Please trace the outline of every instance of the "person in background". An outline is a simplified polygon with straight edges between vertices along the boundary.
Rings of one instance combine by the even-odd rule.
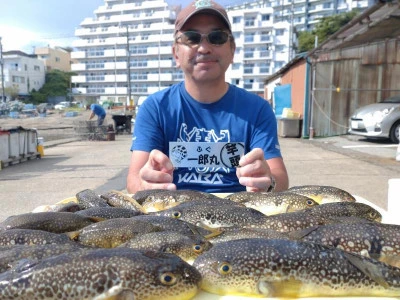
[[[132,153],[127,180],[127,189],[129,193],[149,189],[191,189],[214,193],[221,193],[243,191],[281,191],[288,188],[289,182],[287,171],[280,150],[277,134],[277,122],[270,104],[264,99],[243,89],[225,82],[225,73],[233,60],[236,47],[229,20],[225,8],[213,1],[198,0],[191,3],[178,14],[175,24],[174,42],[172,52],[177,65],[184,72],[184,81],[149,96],[141,106],[136,119],[131,149]],[[188,147],[196,147],[199,142],[216,143],[243,143],[245,155],[241,156],[235,167],[181,167],[175,168],[169,155],[172,142],[185,142]]]
[[[89,117],[89,120],[93,119],[96,114],[97,116],[97,125],[100,126],[102,125],[106,116],[106,112],[102,106],[98,104],[91,104],[90,107],[91,113]]]

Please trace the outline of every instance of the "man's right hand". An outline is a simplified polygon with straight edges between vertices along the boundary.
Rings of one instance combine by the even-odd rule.
[[[161,189],[176,190],[176,185],[172,183],[173,181],[173,174],[174,168],[172,163],[170,159],[162,152],[158,150],[152,150],[146,163],[139,171],[140,188],[141,190],[150,189]]]

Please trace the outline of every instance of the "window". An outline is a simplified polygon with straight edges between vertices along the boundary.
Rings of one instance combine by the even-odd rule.
[[[35,65],[34,67],[34,71],[40,71],[40,66]]]
[[[241,17],[233,17],[232,22],[232,24],[236,24],[241,23]]]
[[[249,27],[255,26],[255,17],[248,17],[250,18],[246,18],[245,22],[245,26],[251,26]]]
[[[254,42],[254,39],[255,33],[246,33],[245,36],[245,42]]]
[[[231,84],[234,85],[239,85],[240,81],[240,79],[231,79]]]
[[[270,15],[268,14],[263,14],[262,17],[262,21],[269,21],[270,19]]]
[[[260,40],[264,42],[272,40],[271,39],[270,32],[266,31],[267,32],[262,31],[264,32],[261,32]]]
[[[260,73],[269,73],[270,65],[269,63],[260,63],[259,65],[259,69]]]
[[[284,35],[285,30],[283,29],[276,29],[275,32],[276,37],[277,36],[281,36]]]
[[[254,80],[252,79],[245,79],[244,82],[244,86],[242,86],[246,89],[251,89],[253,88],[253,84]]]
[[[24,84],[25,82],[25,78],[20,76],[12,76],[12,82],[15,83],[19,83]]]
[[[153,15],[154,11],[152,10],[146,10],[145,13],[146,18],[147,17],[151,17]]]
[[[253,58],[254,56],[255,48],[245,48],[245,50],[244,57],[247,58]]]
[[[233,63],[232,66],[232,70],[239,70],[240,69],[240,65],[242,64],[237,63]]]
[[[254,64],[248,64],[244,66],[244,74],[252,74],[253,72]]]

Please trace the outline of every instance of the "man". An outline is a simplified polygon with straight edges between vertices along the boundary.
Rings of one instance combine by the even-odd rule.
[[[277,134],[277,122],[269,103],[260,97],[225,82],[225,72],[233,60],[236,46],[227,14],[223,7],[212,1],[198,0],[190,4],[178,14],[175,24],[175,40],[172,51],[177,65],[184,72],[185,78],[183,82],[149,96],[141,107],[137,116],[133,136],[131,161],[127,181],[127,190],[131,193],[147,189],[193,189],[208,192],[264,191],[281,191],[288,188],[288,176],[280,151]],[[220,153],[232,146],[244,147],[244,155],[236,157],[235,165],[220,164],[225,155],[198,156],[197,161],[199,165],[176,166],[189,154],[220,147]],[[214,161],[202,167],[201,163]],[[196,163],[196,158],[190,158],[192,163]],[[177,146],[174,142],[183,143]]]
[[[106,116],[106,112],[102,106],[98,104],[91,104],[90,109],[92,111],[89,117],[89,120],[93,119],[96,114],[97,116],[97,125],[100,126],[102,125]]]

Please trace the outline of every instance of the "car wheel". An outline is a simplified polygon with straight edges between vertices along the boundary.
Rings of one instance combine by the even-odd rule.
[[[400,134],[400,119],[393,124],[393,125],[390,130],[390,138],[391,142],[398,144],[399,144]]]

